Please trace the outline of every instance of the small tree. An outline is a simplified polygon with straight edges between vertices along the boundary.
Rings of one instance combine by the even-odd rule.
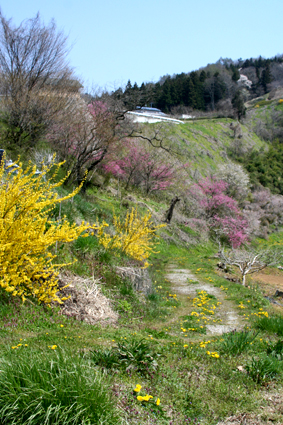
[[[282,250],[278,250],[270,248],[256,251],[244,249],[240,250],[238,249],[234,249],[226,253],[222,247],[219,252],[219,257],[225,264],[238,267],[241,273],[242,281],[242,285],[245,286],[246,279],[246,275],[257,272],[262,270],[268,266],[272,266],[277,265],[282,260],[283,254]]]
[[[163,151],[162,148],[153,147],[148,144],[143,146],[140,141],[127,139],[124,142],[120,150],[115,149],[105,162],[104,169],[108,172],[110,172],[125,181],[127,188],[130,184],[141,187],[147,194],[156,191],[164,190],[173,185],[179,171],[175,160]],[[185,168],[183,166],[179,168]]]
[[[70,171],[70,178],[75,180],[80,185],[85,175],[86,170],[90,174],[103,159],[108,151],[110,146],[118,140],[119,136],[118,134],[121,129],[119,124],[120,118],[120,112],[112,109],[112,107],[101,101],[96,101],[88,105],[82,101],[73,107],[71,104],[71,111],[63,111],[60,118],[57,123],[53,125],[48,134],[48,139],[51,145],[66,162],[66,166]]]
[[[37,298],[41,302],[48,304],[52,301],[62,302],[57,294],[58,290],[57,281],[58,269],[64,265],[54,263],[56,255],[49,250],[58,242],[69,242],[74,240],[88,229],[91,225],[83,223],[79,226],[69,223],[64,217],[60,222],[49,220],[49,214],[58,203],[69,199],[79,192],[80,187],[67,196],[60,198],[56,190],[63,183],[64,179],[57,183],[53,181],[57,175],[61,164],[56,165],[51,178],[48,178],[48,174],[54,164],[48,167],[43,167],[42,173],[35,179],[34,175],[36,168],[31,166],[24,170],[20,164],[16,175],[4,174],[4,166],[0,167],[0,286],[6,291],[15,296],[20,296],[24,300],[29,296]]]
[[[208,178],[202,180],[197,184],[192,187],[190,192],[195,198],[199,208],[201,208],[203,214],[208,222],[211,232],[223,241],[224,240],[229,243],[232,247],[237,248],[242,244],[248,240],[248,224],[245,218],[243,217],[236,200],[227,195],[228,183],[221,180],[209,179]]]
[[[242,116],[245,116],[246,112],[246,108],[244,104],[244,100],[241,92],[238,90],[235,94],[232,100],[232,103],[236,117],[240,120]]]

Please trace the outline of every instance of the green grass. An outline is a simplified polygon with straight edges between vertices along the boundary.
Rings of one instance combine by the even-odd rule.
[[[150,424],[161,425],[195,423],[213,425],[235,413],[235,405],[238,413],[253,412],[260,415],[267,402],[262,393],[269,385],[276,389],[282,386],[281,360],[272,353],[280,355],[278,341],[278,327],[259,329],[257,335],[249,329],[243,332],[211,337],[199,325],[196,318],[191,316],[192,302],[185,297],[174,298],[170,283],[166,277],[166,266],[173,263],[177,267],[190,269],[197,279],[220,288],[224,296],[237,308],[240,315],[246,314],[246,324],[248,328],[254,323],[252,314],[258,314],[261,307],[268,311],[271,319],[273,309],[256,286],[252,285],[248,288],[229,282],[216,273],[217,247],[211,242],[186,247],[168,243],[162,239],[151,256],[149,270],[153,283],[153,290],[148,296],[136,293],[130,283],[117,275],[116,266],[137,266],[138,264],[119,253],[111,254],[98,246],[96,238],[80,238],[69,247],[60,249],[59,256],[65,260],[79,259],[70,269],[86,276],[94,276],[99,279],[102,292],[112,299],[113,308],[120,313],[117,325],[90,325],[60,315],[58,308],[49,308],[37,305],[35,299],[24,303],[0,290],[0,410],[0,424],[60,424],[124,423],[139,425]],[[101,219],[111,220],[113,210],[124,215],[125,210],[117,199],[95,189],[87,194],[86,198],[78,198],[66,205],[67,212],[73,217],[77,214],[81,219],[85,211],[90,220]],[[141,394],[150,394],[153,398],[150,403],[137,401],[136,384],[142,385]],[[153,198],[142,200],[156,210],[166,207]],[[180,333],[181,321],[184,328],[197,327],[199,332]],[[249,373],[243,373],[236,368],[240,365],[247,366]],[[173,226],[168,226],[166,234],[175,236]],[[219,353],[219,358],[212,358],[206,351]],[[182,228],[193,237],[198,236],[188,228]],[[219,130],[216,123],[211,122],[211,126],[215,126],[215,133]],[[158,407],[155,401],[158,397],[162,401]],[[215,297],[211,296],[209,301],[216,303]],[[282,414],[277,421],[282,422]],[[257,321],[263,324],[264,318]],[[200,343],[205,342],[205,349]]]
[[[34,353],[26,349],[13,351],[1,362],[0,385],[0,424],[25,425],[29,424],[63,425],[100,424],[120,424],[122,420],[110,391],[107,379],[96,370],[91,363],[69,352],[63,351],[57,351],[53,353]]]
[[[272,316],[268,317],[263,317],[258,319],[254,324],[255,328],[262,330],[260,331],[265,331],[269,333],[276,334],[279,336],[283,336],[283,317],[281,316]]]

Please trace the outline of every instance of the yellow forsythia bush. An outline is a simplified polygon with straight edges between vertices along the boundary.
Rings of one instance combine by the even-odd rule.
[[[149,212],[142,217],[138,216],[137,210],[133,208],[130,213],[128,212],[124,221],[120,221],[122,220],[114,214],[113,221],[115,229],[115,235],[111,236],[105,232],[105,227],[108,227],[108,224],[104,222],[99,226],[97,236],[101,245],[103,245],[105,249],[120,249],[120,250],[133,258],[144,262],[144,268],[149,265],[147,261],[148,258],[153,249],[154,244],[153,239],[157,229],[166,226],[162,225],[154,226],[150,220],[151,218],[151,213]]]
[[[44,167],[42,173],[37,177],[33,176],[36,170],[32,165],[24,171],[20,163],[17,174],[5,173],[3,164],[0,168],[0,286],[15,296],[21,296],[24,301],[27,296],[37,297],[38,301],[48,304],[52,301],[62,302],[56,293],[58,292],[57,282],[58,270],[64,264],[53,264],[55,257],[48,249],[58,241],[63,242],[69,242],[74,240],[91,226],[83,222],[80,226],[72,225],[64,218],[59,222],[49,221],[49,213],[57,204],[72,197],[79,192],[80,187],[67,196],[60,198],[56,190],[63,183],[65,179],[54,184],[54,180],[62,164],[53,164],[49,167]],[[48,173],[55,167],[55,171],[52,170],[52,178],[47,178]]]

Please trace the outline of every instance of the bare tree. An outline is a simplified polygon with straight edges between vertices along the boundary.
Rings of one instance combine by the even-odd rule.
[[[54,20],[47,27],[42,23],[38,13],[34,18],[24,21],[18,26],[13,25],[12,21],[5,18],[0,11],[0,87],[2,98],[1,112],[4,131],[2,137],[6,142],[7,147],[25,148],[34,146],[49,125],[56,113],[64,107],[69,100],[69,93],[78,93],[81,84],[74,78],[72,72],[66,60],[67,52],[67,39],[62,32],[56,30]]]
[[[105,102],[101,100],[96,100],[88,105],[81,99],[66,109],[62,111],[57,120],[48,132],[47,137],[53,149],[58,152],[61,159],[66,161],[66,167],[70,172],[69,179],[75,179],[79,185],[84,178],[86,171],[88,174],[88,178],[90,178],[97,165],[103,160],[109,149],[113,144],[125,137],[124,122],[124,113],[115,103],[111,104]]]
[[[283,256],[283,251],[270,248],[260,250],[256,251],[255,250],[239,249],[234,249],[225,254],[224,247],[220,247],[219,254],[220,259],[227,265],[235,266],[239,268],[242,278],[242,285],[245,286],[246,276],[248,274],[254,273],[262,270],[268,266],[273,266],[278,264],[282,260]]]

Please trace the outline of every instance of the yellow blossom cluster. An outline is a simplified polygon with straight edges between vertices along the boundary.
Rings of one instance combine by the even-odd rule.
[[[206,352],[207,354],[208,355],[215,358],[219,358],[221,356],[216,352],[212,352],[208,351]]]
[[[147,261],[151,252],[153,252],[153,247],[154,243],[153,240],[157,229],[166,226],[164,225],[160,225],[156,226],[150,221],[151,217],[151,213],[149,212],[142,217],[139,217],[137,210],[132,208],[131,212],[128,212],[124,221],[120,221],[122,220],[114,214],[113,221],[115,229],[115,233],[113,236],[105,232],[105,227],[108,227],[108,224],[104,222],[99,226],[97,236],[99,240],[99,243],[103,245],[105,249],[118,249],[135,259],[144,262],[144,268],[149,265]]]
[[[147,394],[144,396],[138,395],[137,398],[138,401],[150,401],[150,399],[154,399],[152,398],[154,397],[148,394]],[[134,389],[135,392],[138,393],[141,391],[142,387],[141,385],[137,384],[136,383],[136,387]],[[160,400],[161,399],[157,398],[156,403],[157,406],[159,406],[160,402]]]
[[[211,343],[211,341],[201,341],[200,344],[200,348],[206,348],[206,345]]]
[[[259,310],[261,310],[257,313],[251,313],[251,315],[256,315],[254,316],[260,317],[264,316],[268,318],[269,314],[268,316],[268,312],[262,310],[264,309],[260,308]]]
[[[204,325],[208,323],[212,320],[214,321],[212,322],[221,321],[221,319],[214,319],[210,316],[214,316],[216,308],[220,306],[222,302],[215,302],[215,300],[209,297],[208,293],[203,290],[198,293],[198,296],[193,299],[193,305],[198,311],[199,312],[195,311],[191,312],[191,316],[193,316],[198,317],[197,322],[203,321],[202,322]],[[201,328],[203,327],[202,325]]]
[[[49,214],[55,205],[72,197],[78,193],[80,187],[75,190],[67,196],[60,198],[56,189],[63,184],[65,179],[55,182],[61,164],[54,164],[43,168],[42,172],[38,177],[34,177],[36,168],[30,165],[25,171],[20,163],[17,174],[9,173],[4,173],[4,166],[0,167],[0,286],[13,295],[22,297],[23,301],[29,296],[37,298],[39,302],[49,303],[53,300],[62,302],[57,294],[58,290],[57,283],[58,270],[63,264],[53,264],[55,257],[49,250],[56,242],[69,242],[74,240],[91,226],[83,222],[80,226],[70,224],[64,216],[60,222],[49,220]],[[48,177],[51,172],[52,176]]]

